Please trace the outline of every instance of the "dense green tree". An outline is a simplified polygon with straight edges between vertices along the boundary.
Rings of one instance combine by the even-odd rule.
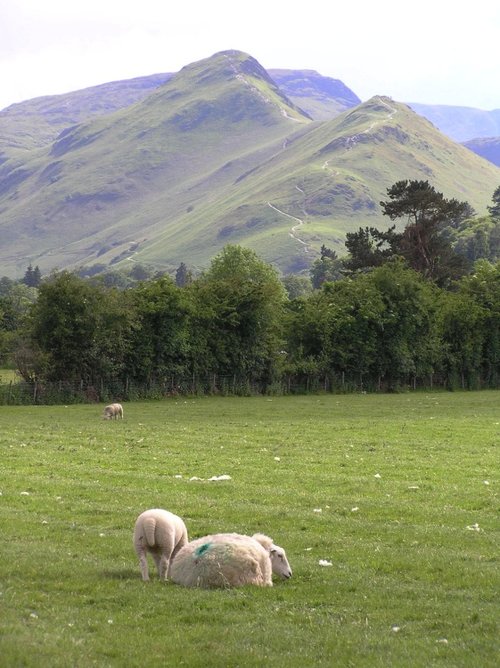
[[[175,278],[175,282],[178,287],[185,287],[190,284],[191,284],[193,280],[193,276],[191,272],[183,261],[179,266],[176,271]]]
[[[361,228],[356,232],[346,234],[346,248],[349,254],[344,261],[344,266],[349,272],[353,272],[369,268],[380,266],[388,260],[398,254],[402,235],[395,232],[395,226],[391,226],[387,231],[380,231],[373,227],[369,227]]]
[[[205,274],[197,280],[192,292],[197,304],[195,326],[197,339],[196,350],[205,351],[204,357],[196,357],[201,362],[204,358],[212,369],[223,375],[233,375],[270,382],[274,362],[279,353],[282,312],[286,294],[278,275],[274,268],[260,260],[252,250],[229,244],[214,259]]]
[[[470,212],[470,206],[465,202],[460,202],[455,199],[447,200],[426,181],[405,181],[398,182],[386,191],[390,200],[380,202],[384,214],[392,220],[403,218],[407,221],[399,245],[399,252],[413,269],[420,272],[423,276],[444,286],[464,275],[468,267],[466,260],[454,251],[446,233],[446,227],[458,226]]]
[[[335,386],[390,390],[445,381],[449,388],[497,387],[500,382],[500,266],[481,259],[470,274],[456,281],[451,293],[409,266],[399,254],[390,255],[378,266],[371,266],[369,272],[354,271],[334,281],[325,281],[319,289],[299,292],[287,299],[284,283],[273,268],[259,259],[253,251],[236,246],[226,246],[204,274],[182,289],[167,275],[141,282],[124,290],[62,271],[44,279],[39,288],[30,288],[23,283],[0,279],[0,360],[14,353],[20,373],[27,380],[69,380],[112,392],[114,387],[142,386],[157,389],[158,383],[207,381],[245,392],[247,383],[265,385],[284,378],[310,388]],[[393,242],[367,230],[372,252],[381,240],[383,251]],[[496,228],[496,222],[487,216],[481,222],[473,221],[472,227]],[[323,246],[323,259],[336,262],[336,256]],[[453,229],[459,239],[466,223]]]
[[[371,280],[365,275],[353,280],[346,279],[333,283],[326,283],[323,289],[324,297],[328,300],[331,327],[329,349],[333,371],[337,374],[346,374],[352,379],[356,379],[362,388],[367,378],[375,375],[377,345],[383,323],[384,304],[378,291]]]
[[[129,276],[135,281],[142,281],[146,280],[150,277],[150,273],[142,264],[138,263],[134,263],[132,267],[129,272]]]
[[[284,317],[285,331],[285,345],[287,369],[292,373],[300,373],[313,371],[313,373],[328,373],[331,369],[330,338],[330,302],[322,289],[315,291],[307,296],[300,297],[288,303]]]
[[[449,388],[477,389],[480,385],[480,372],[483,362],[484,341],[486,312],[482,306],[464,292],[448,292],[442,291],[437,313],[442,351],[441,360],[441,366]]]
[[[12,333],[7,330],[4,325],[5,317],[5,312],[2,307],[2,300],[0,297],[0,367],[6,366],[8,362],[9,355],[11,351],[12,341]]]
[[[482,216],[463,222],[453,231],[452,240],[453,246],[455,251],[464,256],[472,263],[480,259],[485,259],[494,263],[500,261],[500,217]]]
[[[39,287],[41,280],[41,273],[38,264],[34,269],[31,264],[28,267],[22,280],[23,283],[29,287]]]
[[[31,308],[37,297],[37,292],[36,288],[29,287],[22,282],[15,282],[9,279],[1,280],[0,289],[0,364],[12,364],[15,359],[15,351],[17,347],[17,343],[27,325],[28,316]]]
[[[439,336],[435,322],[438,290],[433,284],[427,281],[417,272],[407,267],[399,257],[372,271],[370,278],[384,303],[382,322],[380,329],[375,363],[378,371],[379,383],[391,390],[416,381],[417,377],[431,378],[438,366],[441,352]]]
[[[293,299],[310,294],[312,290],[312,285],[311,280],[307,277],[294,274],[288,274],[281,279],[289,299]]]
[[[108,270],[97,275],[93,280],[96,283],[108,288],[112,288],[125,289],[131,284],[130,277],[123,272],[118,270]]]
[[[79,268],[75,273],[81,278],[88,277],[92,277],[104,272],[109,266],[103,263],[96,263],[92,265],[87,265]]]
[[[331,283],[325,283],[321,291],[315,291],[311,297],[296,300],[290,304],[286,321],[288,364],[288,371],[302,373],[308,370],[317,374],[332,374],[337,378],[348,379],[358,385],[394,389],[425,377],[428,382],[439,365],[441,352],[438,331],[435,325],[436,299],[439,290],[416,272],[407,267],[401,259],[395,259],[375,268],[368,274],[363,273]]]
[[[17,330],[24,326],[30,309],[37,299],[37,289],[28,286],[22,282],[10,282],[10,284],[6,285],[3,294],[0,293],[0,307],[4,313],[0,323],[1,328],[11,331]]]
[[[189,351],[189,318],[191,310],[188,298],[169,276],[163,276],[155,280],[143,282],[129,291],[135,316],[135,322],[130,341],[130,349],[127,359],[127,372],[135,381],[144,382],[164,380],[176,374],[186,375],[191,371],[188,367]]]
[[[63,272],[49,278],[40,288],[38,299],[33,312],[33,336],[36,343],[49,356],[49,368],[47,374],[49,380],[88,378],[91,373],[90,357],[95,330],[97,326],[97,314],[99,307],[96,290],[83,280],[68,272]]]
[[[493,204],[487,207],[489,212],[492,217],[496,219],[500,219],[500,185],[495,190],[493,194],[492,199]]]
[[[313,289],[319,289],[325,282],[338,280],[342,275],[343,261],[337,257],[336,252],[323,245],[321,248],[321,254],[319,258],[313,262],[310,271],[311,281]]]
[[[116,379],[124,379],[128,374],[128,361],[132,344],[132,335],[136,328],[136,314],[131,294],[116,287],[103,289],[98,285],[97,290],[97,298],[99,302],[93,345],[91,351],[91,356],[94,379],[101,379],[105,382]]]
[[[310,297],[297,300],[290,305],[286,321],[288,370],[300,374],[314,374],[330,375],[338,379],[346,377],[363,385],[364,381],[375,369],[377,345],[382,325],[384,305],[373,283],[364,276],[360,276],[354,280],[346,279],[325,283],[321,290],[315,291]]]
[[[47,362],[45,375],[47,380],[82,380],[86,382],[95,382],[104,376],[115,375],[123,370],[123,363],[127,344],[126,339],[132,313],[124,298],[119,298],[114,291],[91,283],[67,271],[52,275],[41,284],[37,301],[32,312],[31,333],[33,346],[42,352]]]
[[[15,283],[16,282],[6,276],[2,276],[0,279],[0,297],[5,296],[9,294],[12,287]]]
[[[500,380],[500,262],[494,265],[486,261],[482,260],[476,263],[472,274],[464,278],[461,282],[459,288],[460,293],[473,301],[473,303],[481,309],[482,357],[481,362],[481,377],[484,384],[490,387],[498,387]],[[480,323],[474,324],[477,328]]]

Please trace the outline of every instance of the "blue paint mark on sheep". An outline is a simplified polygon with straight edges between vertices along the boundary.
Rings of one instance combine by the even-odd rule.
[[[209,550],[212,545],[211,541],[210,542],[204,543],[197,548],[194,552],[195,559],[196,558],[201,556]]]

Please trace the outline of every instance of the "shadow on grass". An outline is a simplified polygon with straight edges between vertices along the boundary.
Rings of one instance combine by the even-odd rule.
[[[101,572],[102,577],[106,579],[117,580],[131,580],[129,579],[137,580],[141,580],[140,572],[132,569],[123,569],[119,570],[105,570]]]

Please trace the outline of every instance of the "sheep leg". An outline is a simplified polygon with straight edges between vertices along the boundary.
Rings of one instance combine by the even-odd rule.
[[[141,552],[139,555],[139,559],[140,567],[141,572],[143,581],[148,581],[149,579],[149,575],[147,559],[146,554],[145,552]]]
[[[164,554],[163,553],[160,560],[159,571],[159,576],[161,580],[166,580],[168,577],[169,573],[170,561],[168,557]]]
[[[161,571],[160,554],[157,552],[152,552],[152,556],[155,563],[158,574],[160,577],[161,579]]]

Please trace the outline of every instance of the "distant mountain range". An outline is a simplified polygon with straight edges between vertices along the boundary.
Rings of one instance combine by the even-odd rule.
[[[464,146],[465,146],[478,155],[488,160],[494,164],[500,167],[500,135],[493,137],[477,138],[464,142]]]
[[[0,111],[0,275],[21,276],[30,261],[45,273],[54,268],[73,268],[97,264],[121,267],[136,261],[160,270],[174,271],[181,261],[196,269],[206,267],[213,256],[228,242],[253,247],[261,257],[286,273],[307,269],[323,244],[342,252],[346,233],[364,225],[387,226],[379,203],[393,183],[404,178],[427,180],[446,196],[468,201],[480,213],[484,213],[500,180],[500,169],[453,139],[429,117],[438,109],[444,126],[442,108],[430,107],[426,113],[379,95],[364,103],[341,82],[308,70],[265,70],[253,57],[240,51],[226,51],[189,65],[179,71],[106,84],[65,95],[43,97],[17,104]],[[497,112],[481,112],[468,127],[492,127]],[[450,110],[448,129],[454,129]]]

